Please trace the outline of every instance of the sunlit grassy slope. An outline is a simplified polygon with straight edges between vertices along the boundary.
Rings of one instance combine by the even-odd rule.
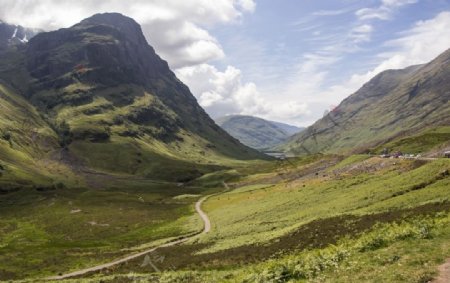
[[[372,151],[377,152],[381,152],[385,148],[386,148],[393,152],[398,151],[405,153],[417,154],[426,152],[431,151],[436,151],[431,155],[442,157],[444,149],[447,147],[450,147],[450,126],[443,126],[425,130],[415,134],[403,137],[396,138],[391,141],[375,147]]]
[[[203,205],[213,224],[211,232],[196,241],[184,246],[162,249],[158,253],[164,256],[164,262],[158,262],[158,267],[166,271],[159,273],[140,267],[142,258],[117,269],[113,277],[101,274],[84,281],[103,280],[107,282],[132,282],[136,280],[162,282],[426,282],[436,275],[437,267],[448,255],[450,244],[449,231],[450,159],[426,160],[384,159],[367,155],[355,155],[347,157],[317,155],[300,159],[262,165],[257,173],[246,167],[230,172],[211,174],[196,182],[212,185],[218,176],[233,176],[229,183],[233,189],[211,198]]]
[[[350,171],[352,164],[345,165],[344,169],[326,170],[308,179],[285,182],[274,179],[273,184],[269,181],[263,184],[248,186],[211,198],[205,206],[206,211],[210,214],[213,221],[213,230],[203,241],[217,243],[207,250],[211,251],[257,242],[263,242],[274,238],[314,219],[334,216],[344,213],[361,214],[411,206],[432,201],[439,201],[447,199],[450,194],[450,178],[439,175],[446,170],[450,170],[450,160],[439,160],[428,163],[414,169],[418,162],[405,160],[385,160],[378,158],[373,158],[359,163],[360,168],[355,168],[356,174]],[[378,168],[377,172],[370,172],[374,168]],[[344,159],[343,164],[348,162]]]
[[[13,190],[25,187],[41,186],[48,187],[63,181],[69,185],[74,185],[77,181],[73,173],[66,164],[59,162],[58,158],[60,151],[57,136],[34,107],[14,91],[4,85],[0,84],[0,184],[1,190],[6,191]],[[82,181],[80,178],[77,185],[82,185]]]

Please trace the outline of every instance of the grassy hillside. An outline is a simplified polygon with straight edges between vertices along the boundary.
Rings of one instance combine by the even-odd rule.
[[[0,164],[1,168],[0,181],[0,190],[4,192],[15,190],[25,187],[31,188],[46,187],[51,187],[62,184],[71,185],[82,185],[84,181],[80,178],[76,178],[70,167],[59,161],[60,149],[57,135],[49,126],[35,108],[14,91],[4,85],[0,84],[0,132],[1,136],[0,143]]]
[[[389,159],[360,155],[344,158],[337,156],[316,156],[279,163],[275,168],[261,166],[259,172],[250,173],[231,184],[234,189],[211,198],[205,203],[205,209],[210,217],[213,225],[211,232],[198,240],[182,246],[159,249],[151,258],[164,258],[153,262],[162,273],[155,272],[150,266],[142,266],[143,257],[114,269],[114,276],[99,274],[84,280],[103,280],[107,282],[129,282],[135,280],[152,280],[162,282],[352,282],[360,281],[407,282],[426,282],[436,275],[437,267],[448,255],[450,241],[448,228],[450,207],[449,199],[450,191],[450,160],[442,159],[432,161]]]
[[[290,139],[281,149],[299,154],[305,154],[317,152],[340,152],[363,151],[369,148],[374,147],[400,136],[411,136],[426,129],[448,125],[450,120],[450,107],[449,86],[445,79],[449,74],[448,58],[450,58],[450,51],[446,51],[433,61],[425,65],[410,67],[403,70],[391,70],[383,72],[364,85],[361,89],[344,100],[339,106],[306,130]]]
[[[35,179],[38,184],[59,182],[55,176],[76,175],[77,186],[90,186],[84,180],[84,173],[93,171],[105,174],[121,174],[181,182],[192,180],[204,174],[238,164],[244,160],[267,158],[254,150],[246,147],[217,126],[198,104],[188,88],[177,79],[168,66],[147,43],[138,24],[132,19],[115,13],[95,15],[72,27],[51,32],[40,33],[25,44],[10,47],[0,52],[0,82],[9,96],[3,107],[9,111],[0,113],[1,131],[15,133],[17,148],[6,157],[17,167],[14,174],[23,174],[22,170],[31,170],[32,174],[25,178]],[[14,182],[15,177],[3,177],[2,182]],[[10,150],[9,141],[4,140],[5,153]],[[48,168],[39,162],[50,162],[55,169]],[[42,140],[38,146],[31,146],[37,139]],[[20,101],[12,106],[9,99]],[[72,177],[64,177],[70,179],[66,183],[72,182]]]
[[[418,133],[408,136],[403,136],[397,137],[386,143],[379,145],[371,150],[374,152],[382,152],[386,148],[392,152],[399,151],[404,153],[419,154],[428,153],[427,156],[436,157],[442,157],[443,152],[450,149],[450,126],[443,126],[428,129],[421,131]]]
[[[281,123],[269,121],[257,117],[240,115],[232,115],[224,117],[215,120],[220,126],[231,135],[247,146],[258,149],[267,149],[286,141],[292,135],[301,131],[303,129],[297,127]]]

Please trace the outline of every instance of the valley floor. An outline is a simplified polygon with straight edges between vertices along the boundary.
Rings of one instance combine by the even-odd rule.
[[[230,186],[230,190],[210,197],[201,206],[211,221],[211,230],[180,245],[162,247],[155,251],[93,274],[64,281],[71,282],[359,282],[427,282],[438,276],[439,267],[450,257],[450,159],[421,160],[417,159],[387,159],[366,155],[353,155],[345,158],[337,155],[317,155],[281,161],[267,162],[211,173],[180,188],[173,184],[152,184],[148,181],[140,181],[125,190],[118,185],[116,189],[75,192],[68,190],[35,193],[31,196],[20,191],[1,196],[2,205],[2,232],[0,239],[0,276],[3,280],[20,279],[35,281],[41,278],[83,269],[146,250],[168,239],[199,231],[204,224],[194,210],[194,204],[203,195],[214,194],[223,190],[224,179]]]

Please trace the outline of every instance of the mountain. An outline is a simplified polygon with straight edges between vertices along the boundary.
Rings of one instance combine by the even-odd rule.
[[[346,98],[339,106],[304,131],[292,137],[289,141],[277,148],[299,154],[305,154],[319,152],[344,152],[369,150],[392,140],[411,135],[436,127],[450,125],[450,84],[448,80],[450,73],[450,51],[449,49],[428,64],[410,67],[405,69],[384,71],[376,76],[355,93]]]
[[[282,123],[265,120],[257,117],[240,115],[229,115],[215,120],[224,130],[247,146],[258,149],[263,149],[272,147],[286,141],[286,139],[292,135],[301,131],[303,129]]]
[[[218,126],[213,121],[198,104],[186,85],[178,80],[165,61],[161,59],[147,42],[139,25],[132,19],[116,13],[96,14],[69,28],[39,33],[19,47],[8,47],[0,52],[0,92],[1,106],[6,109],[0,113],[1,131],[4,137],[0,144],[1,159],[6,175],[15,175],[14,169],[34,172],[37,178],[53,178],[63,172],[68,175],[89,171],[100,172],[107,174],[132,174],[150,178],[186,181],[221,167],[236,159],[253,159],[264,158],[260,153],[241,144]]]
[[[18,25],[14,25],[6,23],[0,20],[0,50],[8,47],[9,46],[18,45],[26,43],[33,37],[37,34],[42,31],[38,29],[26,28],[22,26]]]
[[[283,130],[290,136],[291,136],[300,132],[304,130],[306,128],[304,127],[299,127],[283,123],[280,122],[270,121],[269,122]]]

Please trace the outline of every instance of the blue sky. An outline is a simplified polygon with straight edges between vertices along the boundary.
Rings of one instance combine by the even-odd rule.
[[[297,117],[272,117],[279,120],[285,118],[287,122],[303,125],[308,125],[321,116],[325,109],[336,104],[359,87],[370,75],[363,78],[353,85],[348,85],[334,95],[329,95],[323,100],[319,97],[310,100],[306,96],[322,95],[322,90],[338,85],[346,85],[354,74],[365,74],[372,71],[382,62],[386,60],[381,54],[397,51],[401,46],[389,43],[405,36],[421,21],[433,19],[444,11],[450,11],[450,1],[429,0],[415,1],[394,1],[389,5],[383,7],[382,1],[314,1],[310,0],[300,1],[281,0],[277,1],[264,0],[258,1],[254,12],[243,17],[241,24],[221,26],[211,30],[223,47],[227,58],[213,63],[221,69],[230,64],[241,70],[244,83],[251,82],[256,84],[261,95],[273,101],[284,99],[308,103],[307,109],[314,113],[306,113]],[[425,55],[425,61],[432,58],[450,46],[443,44],[429,55]],[[309,63],[312,72],[297,70]],[[393,64],[393,68],[409,65],[409,60],[397,65]],[[311,89],[307,84],[308,79],[317,84]],[[320,80],[316,78],[319,72],[326,72]],[[417,62],[411,59],[411,64],[426,62],[418,58]],[[440,36],[450,37],[448,30]],[[290,85],[297,86],[294,90],[288,89]]]
[[[162,58],[166,60],[179,78],[187,84],[201,105],[213,118],[231,114],[246,114],[302,126],[310,125],[343,99],[355,91],[376,74],[384,70],[426,63],[450,47],[450,0],[367,0],[363,1],[347,0],[322,1],[314,0],[213,0],[95,0],[30,0],[22,1],[0,0],[0,19],[10,23],[49,30],[70,26],[95,13],[108,12],[118,12],[134,18],[141,25],[148,41]]]

